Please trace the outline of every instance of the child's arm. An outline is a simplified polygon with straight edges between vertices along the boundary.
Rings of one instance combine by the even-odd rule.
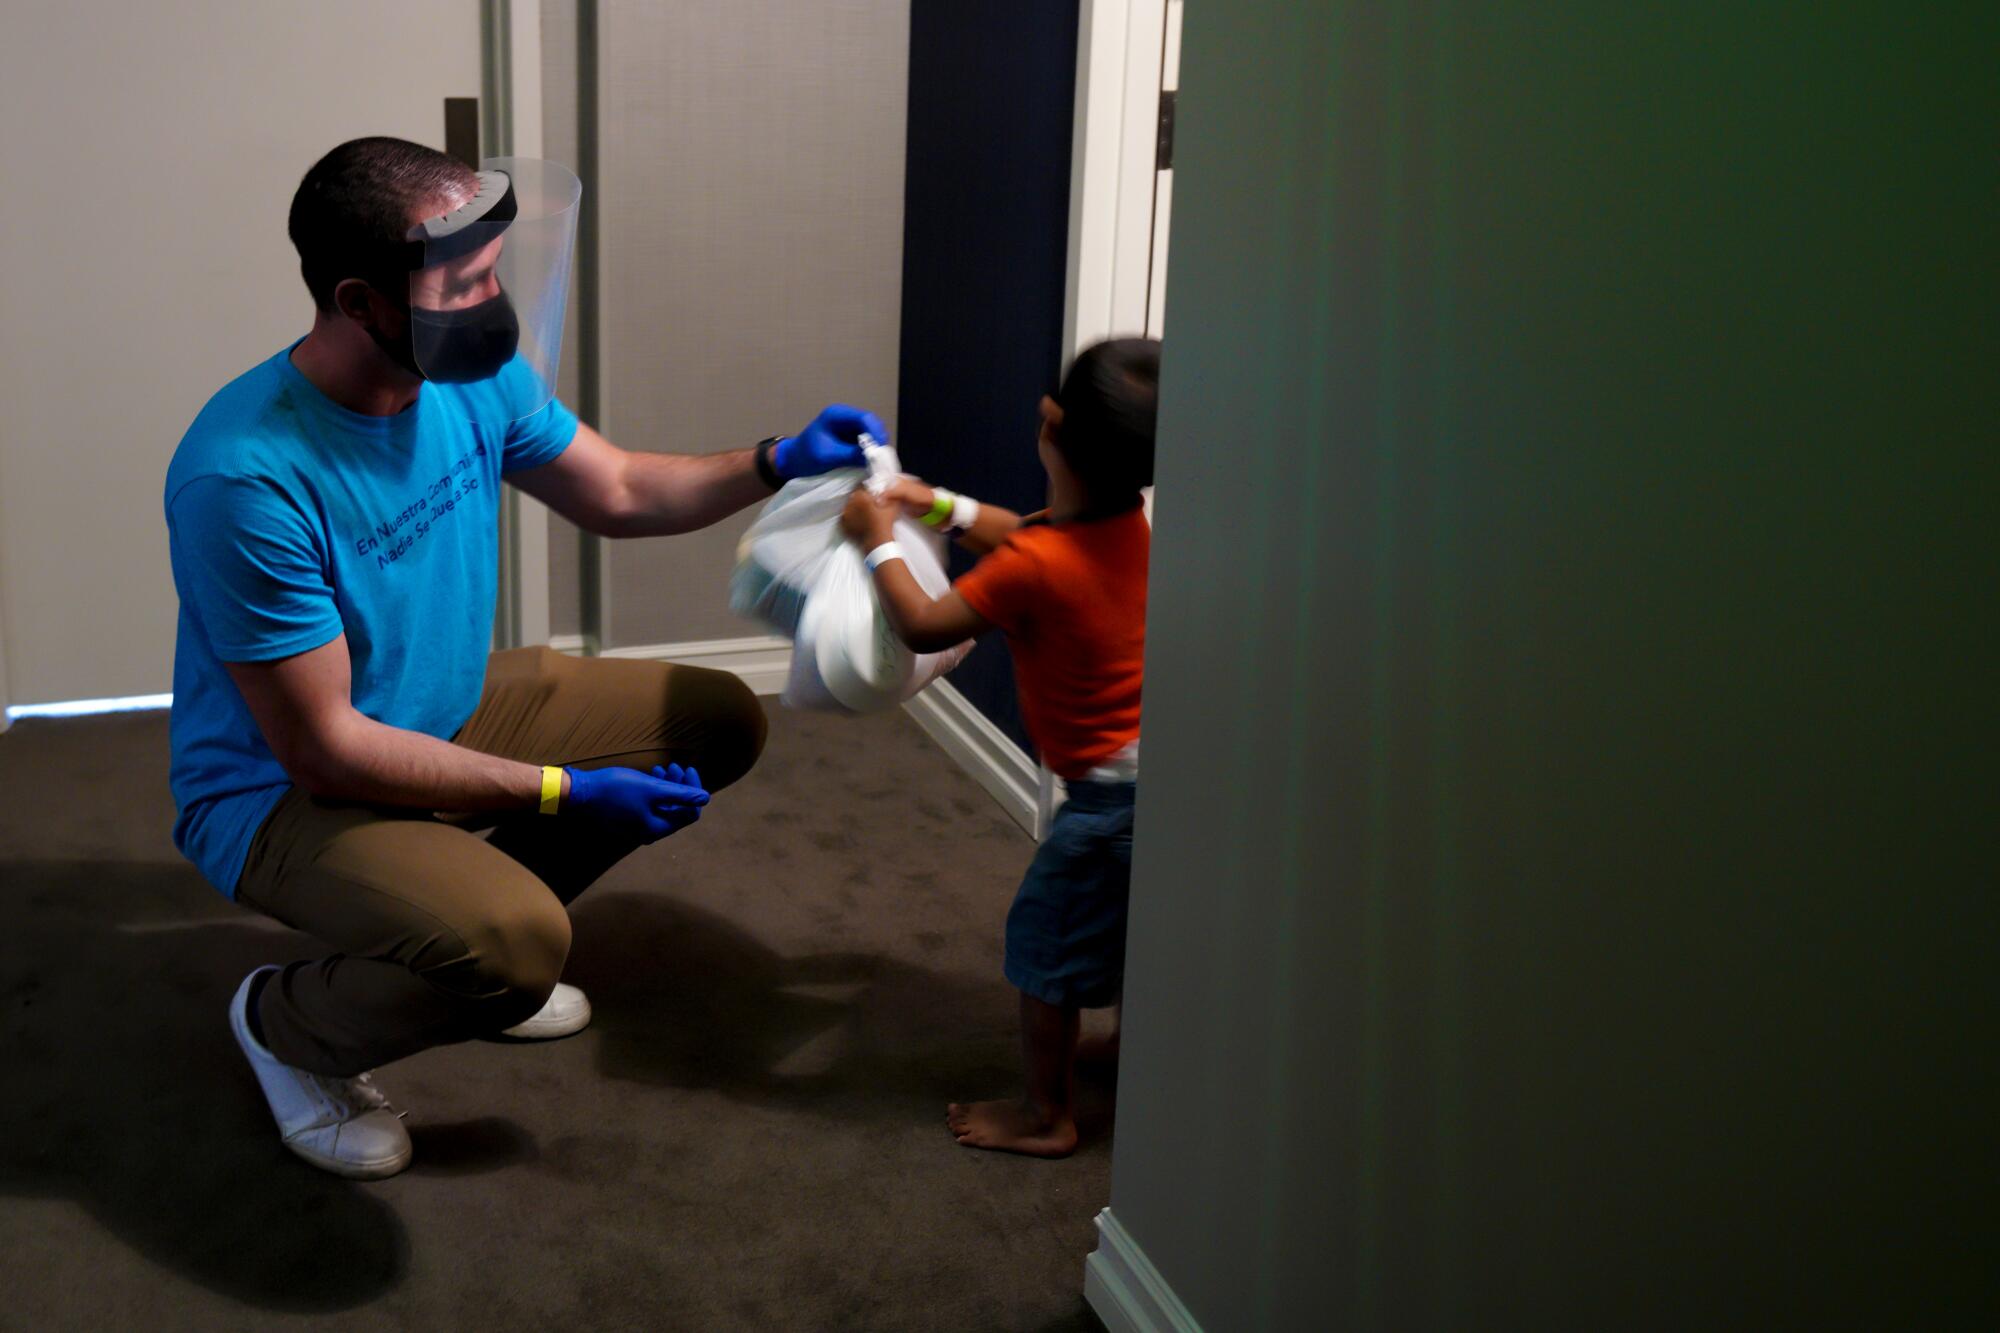
[[[981,502],[977,506],[977,516],[970,526],[952,529],[953,537],[975,555],[989,554],[1023,523],[1023,516],[997,505]],[[938,491],[915,477],[902,476],[883,491],[883,498],[898,502],[911,517],[921,519],[932,512],[937,503]]]
[[[919,653],[944,651],[984,632],[992,626],[968,605],[955,590],[935,600],[922,590],[904,560],[892,559],[880,563],[873,573],[873,582],[892,629],[909,648]],[[842,513],[842,527],[865,553],[893,540],[893,525],[902,507],[885,496],[880,502],[864,488],[856,488]]]

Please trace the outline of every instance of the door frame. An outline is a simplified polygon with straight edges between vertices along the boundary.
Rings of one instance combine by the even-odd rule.
[[[11,702],[8,686],[6,647],[6,620],[4,600],[4,582],[0,582],[0,733],[4,733],[12,725],[8,710]]]
[[[1179,0],[1080,0],[1063,359],[1065,363],[1086,345],[1110,336],[1143,334],[1148,329],[1154,273],[1153,234],[1158,188],[1159,93],[1166,82],[1166,56],[1178,54]],[[1170,9],[1176,35],[1170,53],[1168,36]]]
[[[541,8],[537,0],[481,0],[482,78],[481,136],[484,156],[543,156],[543,118]],[[551,636],[548,510],[543,504],[511,486],[503,486],[501,499],[499,593],[494,636],[496,648],[547,644]]]

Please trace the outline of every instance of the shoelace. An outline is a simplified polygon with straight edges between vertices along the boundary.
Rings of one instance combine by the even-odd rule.
[[[345,1079],[321,1078],[321,1087],[328,1100],[349,1111],[379,1109],[393,1111],[399,1119],[406,1117],[406,1112],[395,1109],[384,1093],[372,1083],[372,1071]]]
[[[406,1117],[407,1112],[394,1108],[385,1094],[372,1083],[372,1071],[356,1076],[355,1080],[359,1091],[369,1100],[371,1107],[393,1111],[399,1119]]]

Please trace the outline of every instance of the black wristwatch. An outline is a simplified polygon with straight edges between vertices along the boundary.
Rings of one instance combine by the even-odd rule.
[[[756,445],[754,451],[754,464],[757,475],[774,492],[784,486],[784,480],[776,470],[772,455],[777,444],[787,437],[780,435],[766,438]]]

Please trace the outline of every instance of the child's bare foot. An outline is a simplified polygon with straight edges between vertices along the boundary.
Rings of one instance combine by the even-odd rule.
[[[957,1142],[965,1146],[1053,1158],[1068,1156],[1077,1146],[1078,1136],[1074,1119],[1067,1113],[1048,1117],[1027,1103],[1014,1100],[997,1100],[966,1104],[948,1104],[947,1123]]]

